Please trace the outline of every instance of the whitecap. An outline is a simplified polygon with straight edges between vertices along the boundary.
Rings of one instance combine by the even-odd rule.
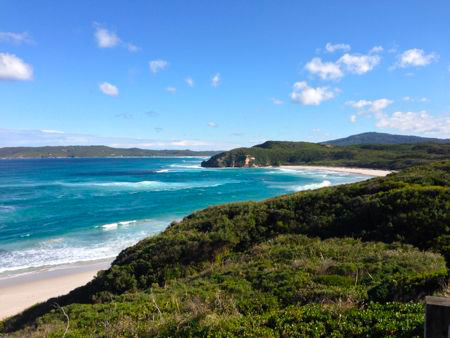
[[[319,183],[313,183],[304,185],[300,185],[292,186],[288,189],[299,192],[300,191],[317,189],[331,186],[332,184],[330,181],[326,180],[323,181]]]
[[[214,187],[230,183],[239,183],[239,181],[227,180],[229,181],[208,181],[186,182],[173,182],[151,181],[125,182],[101,182],[79,183],[65,183],[64,186],[77,187],[95,187],[116,190],[134,190],[165,191],[180,190],[198,188]]]
[[[168,166],[171,166],[169,167],[178,168],[195,169],[202,169],[201,165],[197,164],[199,165],[193,165],[177,164],[172,164]]]

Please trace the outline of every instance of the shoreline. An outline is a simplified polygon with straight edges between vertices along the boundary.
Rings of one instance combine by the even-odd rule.
[[[394,171],[378,169],[360,168],[342,167],[320,166],[293,165],[283,165],[278,167],[271,167],[274,168],[286,169],[297,170],[312,170],[338,172],[363,175],[375,177],[383,177],[393,172]]]
[[[95,277],[98,271],[108,269],[113,259],[103,259],[94,261],[73,263],[55,266],[50,266],[37,270],[23,271],[22,273],[0,274],[0,320],[19,313],[31,306],[41,302],[46,301],[51,298],[66,294],[76,288],[84,285]],[[361,168],[334,167],[322,166],[289,165],[287,166],[250,168],[251,169],[274,169],[305,170],[311,170],[333,172],[337,172],[377,177],[385,176],[393,171]],[[215,168],[218,169],[238,169],[236,168]]]
[[[17,275],[7,276],[0,279],[0,320],[18,314],[29,307],[38,303],[46,301],[51,298],[66,294],[76,288],[86,284],[95,277],[98,271],[106,269],[111,265],[112,259],[88,262],[84,262],[62,265],[64,266],[53,266],[41,271],[34,271]]]

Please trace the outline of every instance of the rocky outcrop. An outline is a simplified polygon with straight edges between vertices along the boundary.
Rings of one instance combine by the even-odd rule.
[[[236,154],[238,155],[227,153],[222,153],[212,157],[208,160],[201,163],[202,167],[240,167],[244,168],[259,167],[255,162],[256,160],[254,156],[247,154]]]

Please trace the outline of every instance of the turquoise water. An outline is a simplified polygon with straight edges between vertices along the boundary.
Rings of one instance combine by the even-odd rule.
[[[0,160],[0,273],[33,269],[49,266],[114,257],[124,248],[133,244],[144,237],[162,231],[172,220],[179,220],[193,211],[214,205],[237,201],[259,200],[291,192],[324,186],[359,181],[368,177],[330,172],[299,171],[276,169],[204,169],[200,167],[201,158],[109,158],[105,159],[50,159]]]

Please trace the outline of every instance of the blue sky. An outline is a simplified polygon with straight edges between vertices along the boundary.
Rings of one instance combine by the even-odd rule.
[[[441,137],[450,137],[450,3],[446,1],[327,1],[132,1],[32,1],[14,0],[2,2],[0,14],[0,146],[33,145],[98,144],[152,148],[224,149],[251,145],[267,140],[290,140],[321,141],[368,131]]]

